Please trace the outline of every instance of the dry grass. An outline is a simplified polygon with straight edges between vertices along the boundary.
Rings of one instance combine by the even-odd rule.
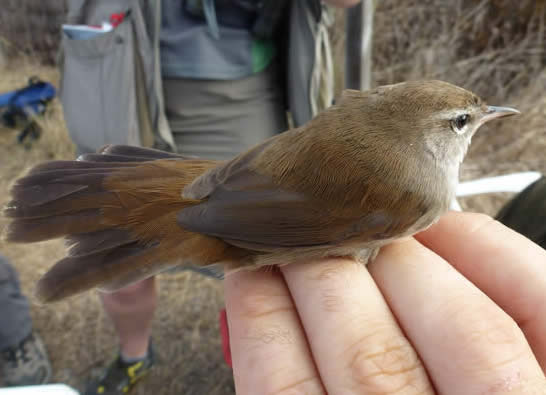
[[[2,0],[0,12],[0,34],[5,40],[4,49],[8,55],[21,54],[30,55],[50,65],[55,63],[60,35],[60,24],[64,22],[67,8],[66,0],[47,0],[43,1],[27,0]],[[0,53],[3,48],[0,42]]]
[[[461,0],[449,2],[442,0],[380,0],[378,4],[374,45],[374,77],[376,84],[423,78],[439,78],[470,88],[493,104],[513,106],[522,110],[523,115],[482,128],[475,138],[461,175],[464,180],[528,169],[546,172],[546,90],[545,17],[544,0]],[[154,325],[154,338],[160,361],[159,365],[136,394],[233,394],[231,373],[222,360],[216,315],[223,304],[220,283],[189,273],[161,276],[160,305]],[[84,380],[95,368],[105,363],[115,351],[114,333],[94,293],[89,293],[55,305],[31,306],[35,324],[45,339],[55,368],[55,379],[81,388]],[[33,165],[43,160],[72,158],[73,151],[64,126],[60,104],[56,100],[42,123],[45,135],[28,150],[15,143],[16,132],[0,128],[0,205],[6,201],[8,185]],[[0,251],[9,257],[20,272],[25,292],[30,295],[34,282],[55,261],[64,254],[61,242],[50,242],[33,245],[6,245],[0,241]],[[22,62],[1,71],[0,92],[21,86],[29,76],[36,74],[49,81],[57,81],[59,75],[55,69]],[[462,203],[466,209],[494,214],[510,194],[467,198]],[[336,28],[335,47],[339,66],[343,44],[339,23]]]

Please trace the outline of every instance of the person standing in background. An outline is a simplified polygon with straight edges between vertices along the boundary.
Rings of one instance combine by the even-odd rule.
[[[228,159],[274,135],[284,131],[288,128],[286,113],[283,66],[279,55],[280,49],[273,38],[257,38],[252,31],[262,1],[249,0],[197,1],[162,0],[160,44],[161,71],[163,80],[165,111],[178,153],[209,159]],[[155,276],[112,293],[101,293],[102,303],[113,323],[120,342],[120,354],[104,371],[100,378],[88,385],[85,395],[126,393],[153,366],[153,352],[151,346],[151,327],[157,304],[157,294]],[[349,7],[357,4],[359,0],[328,0],[324,2],[339,7]]]

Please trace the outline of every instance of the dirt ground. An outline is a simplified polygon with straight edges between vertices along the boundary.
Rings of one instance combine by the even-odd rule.
[[[476,85],[476,93],[492,100],[490,104],[512,106],[522,110],[522,115],[484,127],[476,136],[461,171],[461,179],[465,180],[526,170],[546,171],[546,70],[529,64],[519,58],[512,63],[485,56],[446,60],[442,51],[456,42],[449,34],[428,34],[429,41],[420,44],[415,41],[409,43],[401,42],[397,35],[409,37],[401,21],[391,33],[385,31],[377,41],[383,49],[393,47],[388,54],[396,53],[403,59],[403,50],[416,55],[414,64],[409,64],[412,58],[408,56],[405,65],[393,62],[391,68],[379,68],[375,72],[376,80],[385,83],[397,80],[434,77],[457,83],[472,89]],[[218,314],[223,305],[221,283],[192,273],[159,276],[160,301],[153,329],[154,346],[159,360],[157,367],[134,393],[159,395],[182,394],[233,394],[234,389],[231,371],[223,361],[218,324]],[[33,301],[32,292],[35,282],[65,252],[60,240],[30,245],[13,245],[0,241],[0,252],[8,257],[20,273],[23,289],[32,302],[32,314],[36,328],[45,340],[53,365],[55,382],[63,382],[82,390],[86,378],[110,360],[116,352],[116,343],[113,330],[100,305],[97,295],[92,292],[56,304],[41,306]],[[64,125],[60,104],[56,99],[41,124],[44,131],[42,138],[26,148],[16,143],[16,131],[0,128],[0,206],[6,202],[9,185],[31,166],[45,160],[73,158],[73,150]],[[25,61],[0,70],[0,93],[21,86],[32,74],[57,84],[58,74],[54,68],[41,66]],[[494,194],[463,199],[461,203],[465,210],[495,214],[511,194]],[[525,78],[517,79],[509,86],[502,83],[495,67],[501,70],[525,72]],[[391,20],[391,15],[401,16],[393,1],[385,1],[384,12],[377,17],[379,21]],[[425,13],[406,18],[418,35],[419,18],[428,19]],[[536,55],[544,59],[544,44],[528,54],[530,59]],[[496,90],[492,94],[488,89],[488,75],[495,76]],[[490,70],[481,68],[489,61],[493,62]],[[377,52],[386,59],[389,51]],[[0,230],[6,222],[0,216]],[[451,15],[451,10],[444,10],[447,16]],[[381,22],[379,28],[388,24]]]

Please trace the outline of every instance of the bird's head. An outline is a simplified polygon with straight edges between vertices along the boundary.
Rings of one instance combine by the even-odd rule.
[[[424,154],[432,157],[435,161],[461,163],[473,135],[484,123],[497,118],[518,114],[518,110],[508,107],[489,106],[474,93],[446,82],[432,80],[430,81],[413,81],[379,87],[368,92],[346,91],[342,100],[358,106],[365,112],[364,117],[371,130],[382,130],[402,143],[422,145]]]

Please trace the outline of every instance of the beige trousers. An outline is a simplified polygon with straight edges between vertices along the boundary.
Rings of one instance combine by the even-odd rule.
[[[280,78],[275,67],[271,66],[262,72],[242,79],[228,81],[184,79],[164,79],[163,84],[166,113],[179,153],[209,159],[228,159],[274,135],[288,129],[282,88],[284,84]]]

